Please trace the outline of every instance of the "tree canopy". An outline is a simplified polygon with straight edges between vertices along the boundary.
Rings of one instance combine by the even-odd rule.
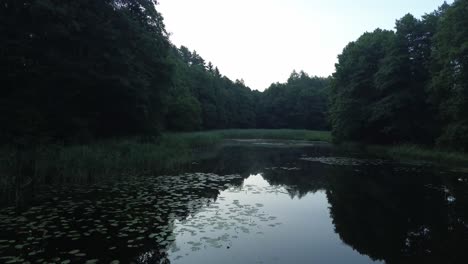
[[[331,77],[322,78],[294,71],[285,83],[274,83],[263,92],[253,91],[241,80],[230,80],[211,62],[205,60],[199,53],[184,46],[178,47],[172,44],[166,31],[162,16],[157,10],[157,0],[84,0],[75,2],[52,0],[5,0],[0,6],[0,64],[2,89],[0,95],[0,140],[5,143],[33,144],[45,141],[77,142],[110,137],[135,136],[156,136],[164,130],[181,131],[234,128],[295,128],[325,130],[331,128],[335,141],[354,141],[391,144],[406,143],[426,144],[468,151],[468,0],[457,0],[451,5],[444,3],[439,9],[418,19],[409,13],[396,21],[394,30],[377,30],[366,33],[346,46],[338,57],[335,73]]]
[[[2,72],[2,91],[0,101],[0,120],[2,127],[0,134],[2,140],[23,136],[32,137],[77,138],[119,136],[138,134],[158,133],[162,127],[161,118],[163,114],[164,94],[169,88],[173,68],[168,59],[170,43],[161,16],[155,9],[155,1],[147,0],[64,1],[54,0],[6,0],[0,7],[0,68]]]
[[[316,95],[317,89],[324,90],[324,83],[317,79],[306,80],[305,75],[284,85],[280,96],[288,94],[288,105],[279,105],[274,101],[272,88],[265,94],[249,89],[242,80],[232,81],[221,74],[219,69],[210,62],[206,62],[197,52],[184,47],[177,48],[170,42],[161,14],[157,12],[157,0],[110,0],[98,1],[86,0],[75,2],[52,0],[6,0],[0,7],[0,65],[2,73],[2,91],[0,99],[0,137],[3,142],[15,141],[30,144],[37,141],[57,140],[75,142],[101,138],[140,135],[156,135],[163,130],[188,131],[204,129],[271,127],[324,128],[325,97]],[[260,116],[272,107],[279,113],[294,108],[295,113],[284,113],[282,120],[269,119],[258,122]],[[296,92],[301,94],[302,98],[296,102]],[[293,121],[287,123],[288,117],[295,116]],[[311,111],[300,112],[307,109],[309,104]]]
[[[357,141],[371,143],[402,143],[437,144],[441,147],[463,150],[468,150],[468,63],[467,59],[468,31],[468,0],[457,0],[451,6],[445,3],[437,10],[418,19],[409,14],[396,21],[395,31],[377,30],[363,35],[357,40],[349,44],[339,56],[330,91],[330,120],[335,141]]]

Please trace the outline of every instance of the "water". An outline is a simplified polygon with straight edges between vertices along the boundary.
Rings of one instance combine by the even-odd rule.
[[[468,259],[468,174],[466,168],[441,167],[422,162],[398,162],[373,158],[356,153],[343,153],[323,143],[249,141],[245,142],[231,142],[211,155],[204,155],[183,175],[156,177],[130,177],[119,182],[107,181],[85,186],[56,186],[43,189],[30,209],[18,215],[12,208],[0,208],[0,262],[11,263],[35,262],[68,263],[306,263],[466,263]]]
[[[284,187],[272,186],[260,174],[251,176],[245,180],[241,188],[228,189],[220,193],[218,201],[192,218],[177,223],[175,231],[177,235],[174,245],[169,252],[170,259],[176,263],[304,263],[372,263],[369,257],[361,255],[342,243],[339,237],[335,232],[330,215],[325,191],[319,191],[306,195],[300,199],[298,197],[292,198]],[[199,228],[195,227],[198,223],[202,224]],[[186,232],[193,229],[194,233]]]

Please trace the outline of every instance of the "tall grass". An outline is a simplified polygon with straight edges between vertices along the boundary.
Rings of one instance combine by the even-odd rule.
[[[102,179],[112,179],[112,177],[125,177],[125,175],[174,173],[184,170],[199,153],[204,149],[216,146],[224,139],[280,139],[303,140],[315,140],[328,141],[330,137],[329,133],[303,130],[273,130],[256,129],[252,130],[220,130],[203,132],[183,133],[167,133],[158,138],[155,142],[144,143],[137,139],[108,140],[86,145],[76,145],[66,146],[49,144],[25,151],[21,151],[11,146],[0,147],[0,202],[6,200],[6,196],[18,196],[22,188],[26,191],[29,185],[35,185],[57,183],[85,183]]]
[[[125,177],[126,175],[157,174],[182,171],[186,165],[190,164],[198,150],[216,145],[220,138],[202,134],[168,134],[161,137],[155,142],[143,143],[136,139],[114,140],[109,140],[86,145],[63,146],[59,145],[48,145],[37,147],[31,150],[19,151],[15,148],[7,146],[0,148],[0,202],[12,203],[14,199],[18,200],[20,194],[29,192],[29,188],[34,185],[68,183],[81,184],[102,179],[112,179],[112,177]]]
[[[331,136],[330,132],[326,131],[299,130],[290,129],[232,129],[228,130],[217,130],[201,133],[208,133],[214,135],[220,136],[224,139],[256,139],[289,140],[323,141],[331,142]]]
[[[369,145],[353,142],[346,142],[339,145],[340,149],[348,152],[357,150],[360,153],[366,153],[385,158],[390,158],[396,160],[402,160],[415,159],[424,161],[428,161],[440,164],[447,164],[451,165],[468,164],[468,153],[437,149],[438,148],[432,148],[425,146],[411,144],[391,145]]]
[[[6,147],[0,150],[0,174],[14,174],[21,171],[29,173],[29,177],[33,175],[40,178],[48,177],[53,174],[67,181],[85,179],[95,175],[106,176],[118,173],[155,173],[171,169],[186,163],[192,159],[193,152],[198,149],[215,145],[220,140],[209,135],[197,134],[171,134],[164,135],[155,142],[149,143],[143,143],[133,139],[105,141],[87,145],[64,146],[56,145],[41,146],[20,156],[18,151],[12,148]],[[0,177],[3,181],[7,177]]]
[[[394,159],[409,159],[407,158],[425,160],[440,163],[468,163],[468,154],[459,152],[440,150],[416,145],[406,144],[401,145],[393,146],[367,146],[366,149],[370,152],[375,154],[379,154],[388,156]]]

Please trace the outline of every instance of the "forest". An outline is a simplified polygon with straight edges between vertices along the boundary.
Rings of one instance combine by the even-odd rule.
[[[432,145],[466,151],[468,147],[468,21],[468,0],[459,0],[450,5],[445,3],[437,10],[418,19],[409,14],[396,21],[395,31],[377,30],[363,34],[360,38],[346,46],[339,58],[330,88],[330,121],[335,141],[363,141],[369,143],[378,143],[397,144],[403,142]]]
[[[211,263],[468,263],[468,73],[468,0],[456,0],[420,17],[409,14],[397,19],[392,30],[378,28],[362,35],[345,46],[337,57],[334,72],[327,76],[317,76],[305,69],[290,69],[289,78],[273,83],[262,91],[251,89],[243,79],[231,80],[223,70],[191,47],[173,44],[157,0],[1,0],[0,6],[0,263],[178,263],[182,264]],[[263,12],[264,6],[281,2],[280,6],[303,11],[311,1],[265,1],[252,13]],[[271,62],[286,65],[278,54],[289,56],[287,49],[271,52]],[[305,28],[303,24],[294,29],[301,34],[314,34],[314,41],[321,42],[321,35]],[[334,18],[349,7],[335,6],[325,15]],[[398,1],[377,1],[384,12]],[[375,14],[363,14],[366,23],[373,24]],[[256,73],[273,75],[267,67]],[[242,55],[240,50],[225,50],[237,56]],[[399,1],[400,8],[408,8],[408,2]],[[367,7],[376,1],[358,1]],[[189,11],[201,15],[204,8]],[[279,18],[283,24],[291,13]],[[319,5],[326,5],[327,1],[314,1]]]
[[[77,1],[41,0],[5,0],[0,7],[0,64],[2,86],[0,100],[0,142],[26,147],[58,141],[65,144],[86,143],[101,139],[139,136],[150,139],[156,137],[165,131],[192,131],[239,128],[285,128],[319,130],[331,130],[335,142],[359,142],[375,144],[394,144],[411,143],[464,151],[468,149],[468,0],[457,0],[451,5],[444,3],[439,9],[418,18],[408,14],[396,21],[395,30],[377,30],[366,33],[346,46],[338,57],[335,73],[327,77],[312,76],[302,71],[293,71],[286,83],[274,83],[263,92],[250,89],[242,80],[231,81],[216,66],[185,46],[177,47],[171,42],[155,0],[87,0]]]

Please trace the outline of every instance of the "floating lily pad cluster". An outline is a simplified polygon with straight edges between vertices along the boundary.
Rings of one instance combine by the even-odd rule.
[[[154,252],[151,257],[159,259],[164,258],[167,250],[175,239],[174,222],[195,215],[204,207],[213,203],[220,191],[230,187],[242,177],[238,175],[224,175],[195,173],[176,176],[144,177],[131,177],[120,183],[105,183],[88,186],[50,190],[51,198],[18,215],[12,207],[0,209],[0,262],[11,263],[33,262],[70,263],[114,263],[134,261],[148,252]]]
[[[324,164],[330,165],[345,166],[350,166],[371,165],[381,165],[385,163],[385,161],[380,159],[361,159],[345,157],[304,157],[300,160],[315,162],[318,162]]]
[[[301,170],[300,168],[296,167],[267,167],[269,168],[265,168],[265,170],[273,170],[271,171],[278,170],[293,171]]]
[[[468,174],[468,168],[460,167],[462,168],[456,168],[452,169],[452,172],[461,173]]]
[[[427,161],[413,160],[392,160],[388,159],[368,158],[362,158],[340,157],[331,157],[327,156],[315,157],[311,157],[303,156],[300,160],[313,162],[317,162],[328,165],[345,166],[361,166],[368,165],[372,166],[389,165],[396,165],[395,169],[399,169],[405,172],[409,167],[413,170],[419,169],[423,167],[432,167],[435,165],[432,163]]]
[[[264,195],[270,193],[279,194],[277,193],[287,194],[286,190],[282,187],[278,186],[259,186],[252,184],[244,184],[242,188],[232,187],[222,192],[216,202],[200,210],[197,214],[177,222],[174,232],[177,236],[176,243],[172,244],[168,254],[172,260],[177,260],[188,256],[193,252],[199,251],[206,248],[223,248],[228,249],[232,247],[233,242],[243,236],[252,235],[256,236],[261,235],[273,228],[282,224],[275,215],[273,216],[264,211],[264,204],[260,203],[247,203],[235,198],[235,194],[242,194],[243,197],[248,196]]]

